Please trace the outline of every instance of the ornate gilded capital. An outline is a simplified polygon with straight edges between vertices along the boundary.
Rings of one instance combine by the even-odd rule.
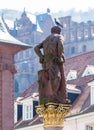
[[[42,116],[42,121],[44,125],[44,128],[53,127],[63,127],[64,119],[65,121],[65,116],[69,113],[70,109],[70,104],[62,104],[52,103],[48,103],[44,105],[40,105],[36,107],[36,110],[37,114]]]

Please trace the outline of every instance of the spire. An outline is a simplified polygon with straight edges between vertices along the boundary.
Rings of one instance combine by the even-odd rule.
[[[48,7],[47,9],[47,13],[50,13],[50,9]]]
[[[25,9],[24,7],[24,10],[21,16],[22,17],[27,16]]]

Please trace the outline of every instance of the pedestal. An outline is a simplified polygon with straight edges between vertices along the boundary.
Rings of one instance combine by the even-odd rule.
[[[65,121],[65,116],[69,113],[70,109],[70,104],[62,104],[52,103],[50,102],[44,105],[40,105],[36,107],[36,111],[38,115],[42,116],[42,118],[43,126],[45,130],[62,130],[64,121]]]

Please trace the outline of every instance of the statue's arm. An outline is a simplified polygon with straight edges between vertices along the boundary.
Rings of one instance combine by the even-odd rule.
[[[42,63],[44,62],[44,56],[41,51],[41,50],[43,47],[43,43],[40,43],[40,44],[34,47],[34,49],[36,53],[39,57],[39,62]]]
[[[42,43],[38,44],[38,45],[34,47],[34,50],[39,57],[42,57],[43,55],[40,49],[43,48],[43,43]]]

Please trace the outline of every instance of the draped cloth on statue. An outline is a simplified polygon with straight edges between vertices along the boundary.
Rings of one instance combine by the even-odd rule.
[[[59,78],[55,78],[53,79],[54,81],[55,82],[51,83],[52,80],[50,80],[49,74],[51,70],[51,72],[52,74],[52,69],[50,70],[41,70],[38,72],[38,76],[39,88],[39,98],[40,104],[44,104],[49,102],[60,103],[66,103],[66,87],[64,74],[63,67],[61,66],[58,67],[58,65],[54,65],[53,67],[52,65],[53,71],[54,78],[55,77],[59,77],[56,75],[60,75],[61,73],[61,79]],[[51,79],[53,77],[51,74]],[[53,83],[56,84],[52,86]],[[58,80],[60,79],[60,83]],[[55,86],[55,88],[52,87]]]

